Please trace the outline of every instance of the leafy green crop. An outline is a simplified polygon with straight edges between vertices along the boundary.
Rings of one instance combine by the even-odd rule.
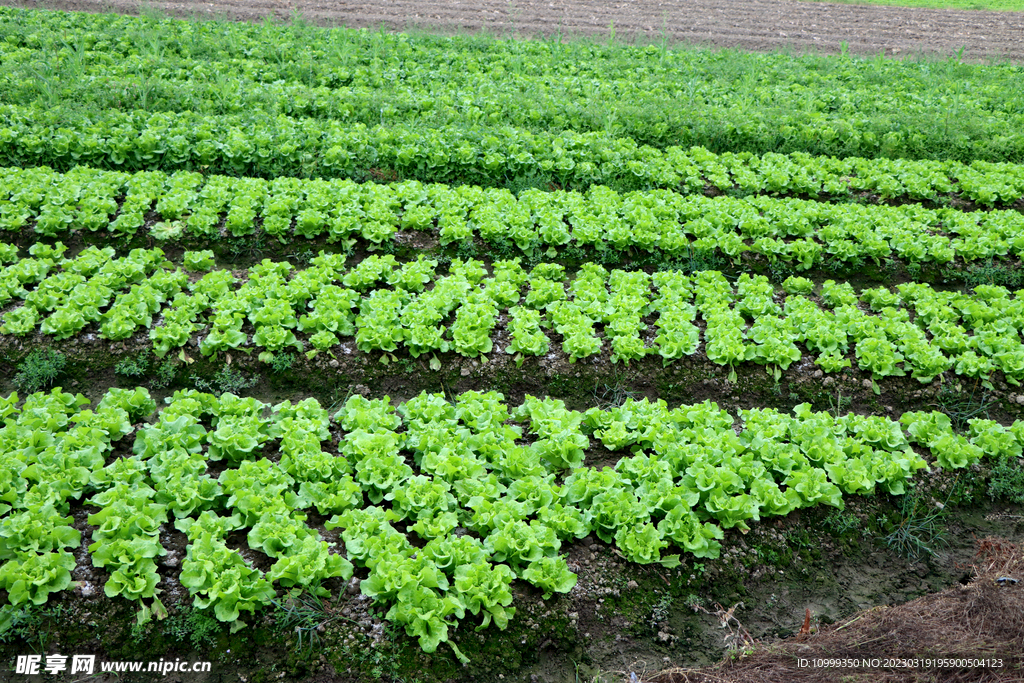
[[[573,590],[576,580],[561,554],[564,544],[593,533],[632,562],[677,567],[682,552],[701,558],[719,557],[725,528],[748,529],[760,519],[823,503],[842,509],[844,495],[882,491],[901,496],[915,472],[930,465],[910,447],[922,446],[935,467],[960,468],[986,457],[1003,462],[1021,455],[1023,427],[980,418],[969,420],[967,435],[957,434],[943,413],[906,413],[898,423],[883,417],[818,413],[802,403],[789,415],[770,409],[741,410],[738,433],[732,415],[710,402],[670,409],[666,402],[628,399],[619,406],[577,412],[558,400],[530,396],[511,410],[499,392],[466,391],[448,402],[444,395],[423,393],[394,409],[389,399],[349,398],[333,417],[313,399],[269,407],[252,398],[180,391],[159,411],[143,390],[113,390],[91,411],[87,399],[56,391],[0,401],[6,452],[19,454],[14,477],[0,478],[0,500],[10,508],[0,524],[0,581],[14,604],[46,602],[48,594],[68,588],[79,536],[67,514],[67,500],[90,490],[93,563],[111,574],[104,592],[137,602],[140,622],[165,616],[155,559],[165,554],[159,534],[170,519],[190,540],[180,579],[197,606],[237,628],[285,589],[326,595],[329,578],[350,579],[358,566],[370,572],[360,587],[429,652],[449,642],[451,626],[470,615],[504,629],[513,615],[511,585],[517,578],[538,587],[546,598]],[[265,575],[225,544],[229,532],[242,530],[249,547],[274,561]],[[131,431],[130,419],[151,421],[136,433],[131,456],[104,462],[113,442]],[[608,451],[630,449],[611,469],[587,466],[592,436]],[[337,551],[307,524],[305,509],[332,515],[325,528],[341,530]],[[207,462],[217,456],[229,466],[216,480],[207,473]],[[263,455],[271,443],[282,455],[274,462]],[[701,293],[703,307],[724,291]],[[745,306],[759,306],[754,299],[750,281]],[[337,456],[326,445],[337,438]]]
[[[71,585],[71,571],[75,566],[74,556],[62,550],[43,554],[27,553],[5,563],[0,569],[0,586],[7,590],[11,605],[16,607],[27,602],[40,606],[46,602],[49,594],[66,589]]]
[[[260,576],[258,571],[248,566],[237,552],[229,549],[211,536],[200,536],[189,544],[187,556],[184,561],[180,581],[195,597],[195,606],[203,610],[212,606],[218,620],[232,623],[234,630],[245,625],[238,619],[242,610],[253,612],[259,607],[268,604],[276,595],[270,583]]]

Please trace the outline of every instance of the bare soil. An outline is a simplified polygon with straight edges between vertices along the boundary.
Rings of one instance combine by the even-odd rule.
[[[389,30],[430,29],[445,32],[482,32],[515,37],[586,36],[641,42],[667,42],[752,50],[790,49],[796,52],[839,53],[845,45],[851,53],[904,57],[920,55],[951,56],[964,48],[963,58],[974,61],[995,59],[1024,60],[1024,13],[945,10],[766,0],[384,0],[355,2],[347,0],[217,0],[213,1],[117,0],[4,0],[1,4],[79,11],[136,13],[143,7],[181,17],[201,17],[256,21],[269,17],[286,21],[297,15],[319,25],[380,28]]]

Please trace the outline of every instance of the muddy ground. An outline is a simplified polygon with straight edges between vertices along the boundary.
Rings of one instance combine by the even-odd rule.
[[[233,0],[197,1],[135,0],[6,0],[0,4],[68,10],[137,12],[144,7],[176,16],[224,17],[237,20],[259,20],[267,16],[284,21],[298,14],[320,25],[398,29],[423,28],[446,31],[487,32],[503,36],[530,37],[555,35],[609,37],[627,41],[680,43],[752,50],[792,49],[797,52],[837,53],[847,48],[851,53],[905,57],[919,55],[951,56],[963,48],[965,60],[1007,59],[1024,61],[1024,13],[975,11],[959,11],[766,0],[384,0],[357,2],[346,0]]]

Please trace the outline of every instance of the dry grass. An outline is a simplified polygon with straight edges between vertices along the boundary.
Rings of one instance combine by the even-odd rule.
[[[927,682],[968,683],[1024,681],[1024,553],[1016,545],[1000,539],[988,538],[978,541],[978,549],[970,569],[973,579],[968,583],[894,607],[877,607],[860,613],[845,622],[774,644],[750,643],[716,666],[702,669],[669,669],[645,678],[645,683],[755,683],[778,682],[811,683],[922,683]],[[800,665],[800,660],[829,659],[927,659],[933,658],[1003,659],[1003,667],[943,668],[818,668]]]

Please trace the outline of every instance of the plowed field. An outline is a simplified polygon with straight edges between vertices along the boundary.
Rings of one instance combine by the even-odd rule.
[[[447,30],[481,31],[518,37],[563,35],[608,37],[613,30],[617,39],[676,42],[755,50],[792,49],[796,51],[840,52],[844,45],[851,53],[893,56],[952,55],[964,48],[964,58],[974,60],[1006,58],[1019,62],[1024,56],[1024,13],[960,11],[760,0],[676,0],[665,2],[642,1],[530,0],[380,0],[373,2],[306,0],[225,0],[218,2],[148,2],[150,8],[176,16],[205,16],[257,21],[269,16],[283,21],[298,13],[316,24],[401,30],[414,27]],[[136,12],[141,5],[134,0],[58,0],[41,3],[2,3],[70,10]]]

